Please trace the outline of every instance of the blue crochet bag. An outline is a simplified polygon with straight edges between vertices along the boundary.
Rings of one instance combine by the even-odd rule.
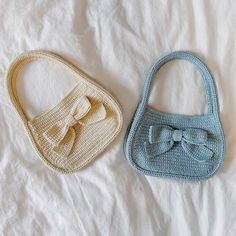
[[[125,154],[131,166],[146,175],[169,177],[188,180],[201,180],[206,179],[214,175],[221,165],[224,158],[224,135],[219,116],[217,95],[213,77],[205,64],[197,57],[189,52],[181,51],[177,51],[164,56],[155,63],[150,70],[146,79],[141,100],[134,115],[133,119],[128,129],[124,145]],[[175,59],[183,59],[195,64],[203,79],[206,93],[206,99],[208,107],[208,113],[205,115],[196,115],[192,116],[184,115],[175,115],[160,112],[148,106],[148,102],[153,78],[157,71],[166,63]]]

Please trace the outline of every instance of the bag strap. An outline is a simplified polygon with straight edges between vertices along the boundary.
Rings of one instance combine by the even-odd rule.
[[[164,65],[168,62],[176,59],[180,59],[188,61],[194,64],[201,75],[204,83],[206,99],[208,108],[208,114],[218,114],[218,103],[215,85],[214,82],[213,77],[211,73],[208,68],[203,61],[193,54],[189,52],[185,51],[177,51],[168,54],[159,59],[151,68],[146,78],[142,96],[141,103],[143,107],[147,105],[150,96],[150,92],[152,84],[153,79],[158,70]]]
[[[17,94],[16,83],[17,74],[24,65],[32,61],[42,59],[47,60],[56,64],[58,64],[62,66],[76,76],[80,76],[86,80],[92,82],[89,78],[89,76],[87,75],[78,68],[61,57],[53,53],[47,51],[35,50],[36,51],[32,51],[26,52],[22,54],[14,60],[10,67],[9,67],[7,75],[7,86],[9,95],[12,102],[21,118],[26,125],[28,121],[29,120],[23,109],[22,105],[21,105]]]

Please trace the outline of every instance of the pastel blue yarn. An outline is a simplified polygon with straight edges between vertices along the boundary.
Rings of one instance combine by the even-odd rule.
[[[203,180],[208,178],[215,174],[222,164],[224,157],[224,135],[220,119],[218,101],[215,84],[212,75],[207,67],[198,57],[191,53],[186,51],[177,51],[168,54],[159,59],[151,68],[146,79],[141,99],[127,132],[124,144],[125,155],[131,166],[140,172],[146,175],[165,177],[171,177],[179,179],[192,180]],[[204,83],[208,112],[206,115],[193,115],[195,116],[169,114],[157,111],[149,106],[148,102],[152,85],[153,78],[157,71],[166,63],[176,59],[180,59],[188,61],[194,64],[201,75]]]

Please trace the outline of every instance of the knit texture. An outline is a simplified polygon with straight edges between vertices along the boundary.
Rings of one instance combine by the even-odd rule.
[[[20,55],[12,64],[9,69],[7,77],[8,90],[11,100],[17,111],[25,127],[35,149],[44,163],[54,170],[63,173],[69,173],[77,171],[89,163],[103,151],[120,132],[123,120],[120,107],[114,98],[103,88],[94,82],[83,72],[62,58],[52,53],[41,51],[32,51]],[[67,69],[78,78],[78,83],[55,107],[32,119],[28,118],[20,104],[17,96],[16,85],[17,74],[23,65],[32,61],[32,60],[46,59],[53,63],[57,63]]]
[[[190,52],[178,51],[166,55],[158,60],[152,67],[146,79],[142,96],[134,117],[127,131],[124,146],[125,154],[131,166],[142,173],[148,175],[166,177],[171,177],[179,179],[192,180],[201,180],[209,178],[218,170],[224,159],[224,135],[219,115],[218,100],[213,77],[205,64],[197,57]],[[157,111],[149,106],[148,103],[153,78],[157,71],[166,63],[175,59],[181,59],[189,61],[193,63],[201,74],[204,84],[208,109],[207,115],[197,115],[193,116],[169,114]]]

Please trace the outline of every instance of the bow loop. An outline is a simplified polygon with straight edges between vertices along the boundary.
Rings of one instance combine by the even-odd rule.
[[[170,126],[155,125],[157,126],[150,126],[149,133],[149,141],[151,144],[161,142],[170,141],[172,140],[172,136],[173,130]]]
[[[90,110],[91,108],[91,104],[88,98],[86,97],[82,97],[84,98],[81,98],[75,103],[70,112],[70,115],[74,117],[74,119],[78,121],[79,120],[85,116]]]
[[[79,120],[79,123],[82,125],[86,125],[93,124],[105,119],[106,117],[106,111],[105,106],[101,103],[97,104],[88,112],[88,113],[85,117]]]
[[[204,145],[207,141],[207,136],[208,136],[206,131],[201,129],[198,129],[192,128],[190,129],[186,129],[183,134],[184,138],[186,142],[200,145]]]
[[[58,154],[62,156],[68,156],[70,153],[75,141],[76,133],[74,127],[77,123],[83,126],[93,124],[102,120],[106,118],[106,110],[104,105],[100,103],[92,107],[91,103],[87,97],[82,97],[76,102],[69,113],[64,120],[59,121],[56,123],[43,133],[44,137],[52,144],[54,151]]]
[[[207,131],[202,129],[192,128],[185,129],[187,130],[175,129],[166,125],[157,125],[155,126],[150,126],[149,131],[148,138],[149,142],[145,142],[144,144],[147,155],[151,157],[160,155],[170,150],[173,146],[175,142],[180,142],[184,151],[192,158],[200,162],[208,161],[212,158],[213,154],[212,150],[211,150],[206,146],[207,142],[207,135],[208,137]]]

